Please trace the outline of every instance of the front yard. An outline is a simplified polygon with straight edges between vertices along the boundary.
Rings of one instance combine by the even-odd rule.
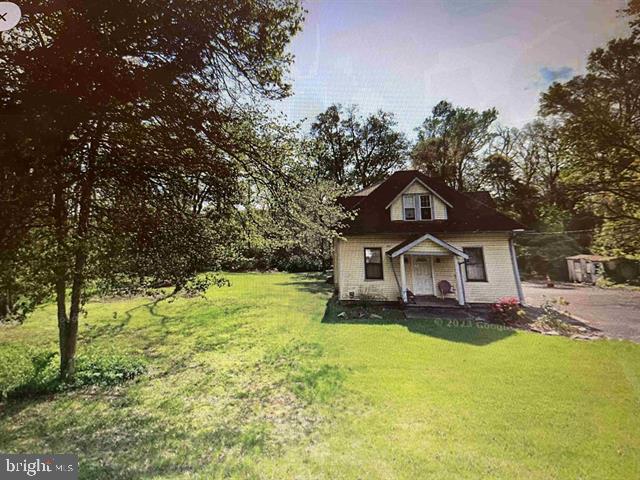
[[[505,478],[639,478],[640,467],[640,345],[621,341],[580,341],[444,321],[402,320],[394,311],[377,318],[349,319],[338,315],[339,307],[327,306],[331,288],[311,276],[280,274],[230,274],[231,287],[211,289],[205,298],[180,298],[172,302],[138,298],[90,303],[81,328],[81,351],[122,352],[146,358],[149,372],[130,383],[110,389],[86,388],[72,392],[6,402],[0,406],[0,452],[76,453],[80,457],[81,479],[247,478],[381,478]],[[40,309],[22,326],[0,327],[0,381],[5,380],[36,351],[57,349],[54,305]]]

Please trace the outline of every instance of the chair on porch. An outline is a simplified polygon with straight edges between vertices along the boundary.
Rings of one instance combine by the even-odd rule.
[[[446,280],[442,280],[438,282],[438,290],[439,290],[441,294],[441,298],[445,298],[447,294],[451,294],[455,293],[453,287],[450,282]]]
[[[410,304],[416,304],[416,297],[414,293],[410,290],[408,288],[406,291],[407,299],[407,303]]]

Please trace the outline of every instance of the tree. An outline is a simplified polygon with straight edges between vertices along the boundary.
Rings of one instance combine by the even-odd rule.
[[[516,214],[525,225],[535,227],[541,215],[540,209],[532,208],[532,204],[544,205],[552,205],[567,211],[573,211],[574,205],[564,186],[561,175],[569,154],[568,146],[560,134],[558,123],[542,119],[536,119],[520,129],[499,126],[487,149],[489,155],[484,159],[482,173],[482,185],[492,192],[498,204],[504,211]]]
[[[564,183],[583,208],[592,209],[604,222],[603,234],[610,237],[604,244],[618,244],[618,251],[628,255],[638,255],[636,238],[640,235],[640,111],[640,105],[637,100],[640,96],[640,37],[633,35],[628,38],[611,40],[605,48],[598,48],[589,55],[586,74],[575,77],[564,84],[554,83],[541,98],[541,110],[544,115],[557,117],[561,124],[561,135],[571,151],[562,175]]]
[[[404,134],[395,130],[397,124],[392,113],[379,111],[364,118],[359,115],[357,107],[345,109],[339,105],[332,105],[324,112],[318,115],[311,127],[311,136],[315,141],[315,154],[318,170],[323,177],[351,190],[366,188],[382,180],[389,174],[405,165],[408,151],[408,143]]]
[[[431,116],[427,117],[421,126],[417,129],[418,139],[411,154],[414,167],[427,174],[439,176],[452,187],[461,190],[475,190],[479,188],[481,183],[481,154],[494,135],[490,129],[498,114],[494,108],[479,112],[471,108],[454,107],[451,103],[443,100],[433,108]]]
[[[283,77],[291,58],[284,48],[301,26],[302,12],[297,0],[247,1],[139,2],[104,1],[23,3],[24,17],[16,29],[4,34],[0,52],[0,88],[2,167],[0,178],[3,195],[2,225],[17,225],[5,238],[39,238],[41,245],[31,251],[38,256],[56,295],[60,346],[60,371],[64,380],[74,375],[78,322],[89,280],[113,277],[115,267],[144,275],[164,272],[167,260],[164,255],[147,255],[159,245],[151,240],[158,229],[173,238],[174,250],[202,238],[193,227],[202,222],[199,212],[205,204],[220,202],[226,186],[244,176],[262,177],[267,183],[277,169],[260,150],[268,125],[250,106],[263,98],[278,99],[290,93]],[[193,260],[172,271],[176,281],[195,273]],[[196,184],[191,212],[183,206]],[[142,269],[135,259],[149,259]],[[190,254],[173,256],[178,259],[191,258]]]

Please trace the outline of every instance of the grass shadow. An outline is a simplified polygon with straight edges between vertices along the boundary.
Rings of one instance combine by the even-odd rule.
[[[343,305],[334,296],[327,303],[322,323],[335,325],[344,324],[351,324],[377,326],[382,325],[398,325],[404,327],[412,333],[428,336],[454,342],[482,346],[504,339],[514,334],[514,330],[506,327],[481,321],[471,312],[464,310],[438,310],[430,311],[426,309],[413,314],[409,319],[399,307],[379,306],[365,308]]]
[[[305,293],[320,294],[330,294],[333,290],[333,284],[326,282],[327,275],[322,272],[312,272],[310,273],[305,273],[295,274],[294,281],[277,283],[278,286],[291,286]]]

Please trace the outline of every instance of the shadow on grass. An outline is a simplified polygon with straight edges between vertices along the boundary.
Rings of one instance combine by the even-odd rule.
[[[11,429],[6,428],[8,418],[16,417],[29,401],[10,405],[0,416],[0,425],[4,425],[0,432],[4,437],[1,443],[4,447],[35,439],[35,445],[47,444],[51,450],[80,455],[80,477],[94,480],[135,479],[186,474],[211,466],[215,468],[211,452],[219,452],[229,448],[244,451],[255,447],[253,440],[247,436],[248,425],[239,418],[232,422],[222,422],[196,431],[175,421],[168,421],[161,416],[139,411],[126,403],[119,408],[111,404],[97,416],[94,410],[95,404],[74,402],[74,410],[53,418],[37,414],[29,419],[23,419]],[[23,445],[27,450],[38,450],[38,446]]]
[[[315,294],[330,294],[333,289],[333,285],[326,282],[326,274],[319,272],[313,272],[307,273],[296,274],[293,282],[284,282],[275,284],[279,286],[291,286],[303,292]]]
[[[343,324],[351,324],[377,326],[382,325],[396,325],[405,327],[410,332],[453,342],[482,346],[507,338],[515,333],[512,329],[475,320],[473,315],[463,310],[442,310],[431,312],[426,311],[415,314],[409,319],[399,307],[370,307],[366,308],[341,305],[334,296],[328,302],[323,318],[322,323],[338,325]]]

